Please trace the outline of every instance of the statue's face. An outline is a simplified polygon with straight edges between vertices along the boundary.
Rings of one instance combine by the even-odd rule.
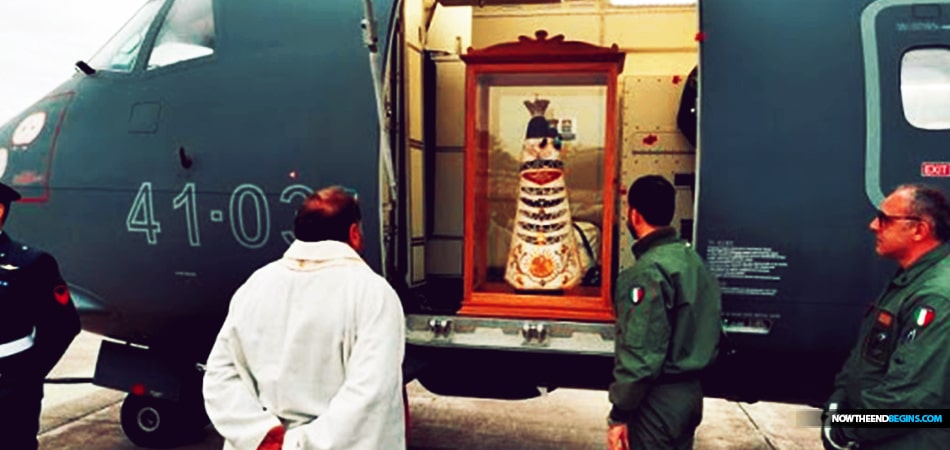
[[[545,138],[531,138],[525,139],[523,147],[523,161],[531,161],[537,159],[558,159],[559,155],[559,149],[560,145],[557,143],[555,138],[543,137]]]

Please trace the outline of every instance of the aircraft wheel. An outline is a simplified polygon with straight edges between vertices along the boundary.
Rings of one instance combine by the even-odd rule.
[[[130,441],[138,446],[146,448],[171,448],[196,441],[207,422],[197,420],[196,416],[202,416],[189,411],[181,403],[146,396],[127,395],[121,408],[121,423],[123,431]]]

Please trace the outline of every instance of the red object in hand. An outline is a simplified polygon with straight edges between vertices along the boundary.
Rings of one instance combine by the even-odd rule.
[[[282,425],[278,425],[269,430],[256,450],[281,450],[282,448],[285,431]]]
[[[629,443],[628,427],[627,424],[618,424],[608,426],[607,446],[608,450],[630,450]]]

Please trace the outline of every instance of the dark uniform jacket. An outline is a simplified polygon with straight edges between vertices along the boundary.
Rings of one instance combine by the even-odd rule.
[[[835,391],[828,403],[837,402],[839,409],[950,409],[950,297],[950,245],[944,244],[922,257],[909,268],[897,272],[879,298],[868,310],[861,325],[858,343],[835,380]],[[889,449],[950,449],[950,428],[906,428],[843,428],[836,430],[836,435],[859,443],[862,448]]]
[[[55,259],[49,254],[13,241],[5,231],[0,236],[0,311],[0,344],[14,341],[34,333],[34,345],[21,353],[0,359],[0,388],[15,381],[41,382],[58,361],[80,329],[78,314],[72,302],[65,282],[61,276]]]
[[[614,406],[610,419],[625,422],[637,408],[654,383],[674,378],[698,378],[699,372],[711,364],[716,357],[721,329],[721,299],[717,280],[706,268],[698,254],[685,242],[676,237],[674,229],[667,227],[655,231],[637,241],[633,248],[637,261],[634,266],[621,272],[618,278],[614,299],[617,320],[614,381],[609,388],[609,399]]]

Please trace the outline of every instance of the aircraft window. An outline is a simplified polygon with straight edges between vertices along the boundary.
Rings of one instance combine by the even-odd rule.
[[[214,53],[215,30],[212,6],[212,0],[198,0],[196,1],[176,1],[168,13],[160,30],[148,62],[148,68],[152,69],[182,61],[198,58]]]
[[[901,67],[901,93],[905,117],[910,124],[918,128],[932,130],[950,129],[950,49],[927,48],[909,51],[903,55]]]
[[[96,70],[120,72],[131,72],[134,68],[142,43],[155,16],[165,0],[148,0],[138,11],[88,62]]]

